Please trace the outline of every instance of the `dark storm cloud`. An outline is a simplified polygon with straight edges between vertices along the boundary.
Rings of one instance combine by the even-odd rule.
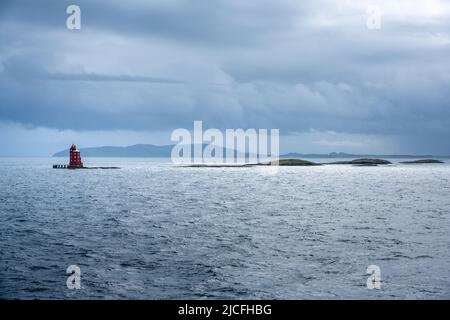
[[[316,1],[306,4],[302,1],[209,1],[168,0],[164,1],[76,1],[82,11],[82,30],[70,31],[65,28],[66,7],[73,2],[57,1],[2,1],[0,5],[0,120],[23,124],[58,129],[87,130],[169,130],[179,127],[192,127],[192,120],[203,120],[206,126],[222,128],[251,127],[278,127],[285,133],[306,132],[310,130],[369,135],[396,136],[412,150],[430,146],[439,153],[450,153],[450,89],[450,29],[448,5],[443,1],[431,1],[424,4],[399,2],[395,8],[390,1],[377,1],[384,13],[381,30],[371,31],[366,28],[366,3],[349,1]]]
[[[265,39],[273,31],[291,28],[300,14],[306,13],[311,10],[311,5],[298,6],[295,1],[281,0],[277,1],[265,0],[254,1],[216,0],[212,1],[180,0],[134,1],[127,2],[118,0],[98,1],[83,0],[74,2],[68,1],[6,1],[0,14],[2,19],[12,22],[19,20],[35,26],[59,28],[67,16],[61,15],[69,4],[75,3],[82,8],[82,15],[86,30],[99,29],[126,36],[147,37],[155,37],[164,39],[184,42],[188,45],[197,44],[221,46],[233,44],[240,45]]]

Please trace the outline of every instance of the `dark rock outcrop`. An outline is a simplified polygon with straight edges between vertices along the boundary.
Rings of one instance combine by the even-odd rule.
[[[433,159],[419,159],[421,160],[408,161],[404,161],[399,163],[406,164],[429,164],[444,163],[444,162],[439,160]]]
[[[342,161],[327,163],[330,164],[346,164],[362,166],[368,166],[385,165],[390,164],[392,163],[388,161],[383,159],[359,158],[361,159],[356,159],[348,161]]]
[[[315,166],[322,165],[311,161],[310,161],[299,159],[281,159],[279,160],[270,162],[269,165],[289,166]]]

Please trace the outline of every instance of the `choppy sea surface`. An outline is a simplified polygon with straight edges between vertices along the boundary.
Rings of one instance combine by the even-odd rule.
[[[64,163],[65,159],[23,159],[2,158],[0,162],[0,298],[17,299],[256,299],[450,299],[450,164],[403,165],[399,164],[376,167],[358,167],[343,165],[333,165],[317,167],[280,167],[276,173],[269,167],[239,168],[178,168],[165,160],[143,159],[84,159],[86,165],[120,165],[120,170],[59,170],[50,168],[53,163]],[[81,268],[81,290],[68,290],[66,270],[72,264]],[[369,290],[366,285],[368,265],[378,265],[381,271],[381,289]]]

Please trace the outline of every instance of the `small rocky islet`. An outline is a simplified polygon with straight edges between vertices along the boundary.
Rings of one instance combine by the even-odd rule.
[[[406,164],[441,164],[445,162],[439,160],[433,159],[419,159],[421,160],[408,161],[404,161],[399,163]]]
[[[360,158],[351,160],[343,161],[328,162],[324,163],[318,163],[311,161],[307,160],[290,158],[291,159],[282,159],[274,161],[267,163],[249,164],[235,165],[217,165],[199,164],[189,165],[186,167],[205,168],[221,168],[228,167],[228,168],[260,166],[312,166],[335,165],[341,165],[364,166],[370,166],[368,167],[383,165],[389,165],[393,163],[385,159],[369,158]],[[404,164],[441,164],[446,162],[434,159],[420,159],[418,160],[398,162]]]
[[[317,163],[310,161],[299,159],[283,159],[271,162],[267,165],[291,166],[309,166],[332,165],[347,165],[364,166],[368,166],[387,165],[392,163],[388,161],[382,159],[361,158],[355,159],[347,161],[341,161],[322,163]]]
[[[322,164],[300,159],[281,159],[279,160],[270,162],[268,165],[281,166],[318,166],[322,165]]]
[[[309,166],[332,165],[343,165],[364,166],[368,166],[389,165],[393,163],[384,159],[368,158],[360,158],[347,161],[339,161],[323,163],[317,163],[310,161],[299,159],[282,159],[268,163],[267,165],[292,166]],[[399,162],[405,164],[435,164],[444,163],[443,161],[432,159],[419,159],[419,160]]]
[[[359,158],[361,159],[356,159],[348,161],[340,161],[328,163],[329,164],[347,164],[361,166],[370,166],[385,165],[392,164],[391,162],[383,159],[363,158]]]

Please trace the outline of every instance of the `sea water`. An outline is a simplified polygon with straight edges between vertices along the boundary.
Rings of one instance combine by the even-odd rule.
[[[268,167],[224,168],[196,168],[178,167],[163,159],[83,159],[87,166],[121,166],[120,170],[54,170],[51,165],[61,159],[1,158],[0,163],[0,298],[37,299],[132,299],[259,299],[391,299],[450,299],[450,164],[401,165],[366,167],[335,165],[312,167],[280,167],[275,173]],[[67,287],[67,267],[79,266],[81,288],[72,290]],[[367,269],[370,264],[380,268],[380,289],[369,290]]]

